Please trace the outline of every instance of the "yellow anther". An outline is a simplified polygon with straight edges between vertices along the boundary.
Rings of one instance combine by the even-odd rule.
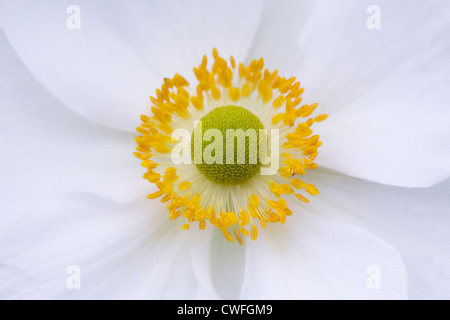
[[[183,224],[182,227],[183,230],[186,230],[190,228],[190,224],[186,223],[188,224]]]
[[[193,96],[195,97],[191,97],[191,102],[194,107],[198,110],[202,110],[204,108],[203,99],[197,96]]]
[[[273,200],[268,200],[268,205],[273,208],[274,208],[274,209],[278,207],[278,202]]]
[[[317,150],[316,152],[315,152],[308,157],[308,160],[313,161],[314,161],[318,154]]]
[[[307,144],[310,146],[316,146],[317,142],[318,143],[320,136],[318,135],[315,135],[311,136],[311,137],[307,139]]]
[[[211,92],[214,99],[216,100],[220,99],[221,95],[220,91],[217,87],[213,87],[212,89],[211,87]]]
[[[257,237],[257,229],[255,225],[252,225],[250,233],[250,236],[253,241],[255,241]]]
[[[163,154],[169,153],[172,150],[164,143],[156,143],[152,145],[155,150],[156,151]]]
[[[272,84],[272,88],[275,89],[277,89],[281,82],[281,78],[278,76],[276,76]]]
[[[291,185],[298,189],[300,189],[304,188],[307,184],[301,180],[297,178],[294,178],[296,179],[290,181]]]
[[[242,88],[241,91],[242,98],[243,97],[247,97],[249,96],[251,92],[251,88],[249,83],[245,83]]]
[[[317,147],[313,146],[310,146],[303,148],[303,155],[309,155],[313,154],[317,152]]]
[[[250,198],[250,202],[252,206],[257,207],[259,205],[260,201],[259,197],[256,195],[251,195]]]
[[[278,198],[280,197],[283,192],[281,186],[278,184],[274,182],[272,182],[269,187],[272,193]]]
[[[180,87],[184,86],[188,86],[189,84],[187,80],[185,78],[178,74],[176,74],[173,79],[175,84],[175,86]]]
[[[285,194],[290,194],[294,192],[290,185],[288,184],[283,184],[281,187],[282,193]]]
[[[172,220],[176,219],[177,218],[181,215],[181,210],[177,211],[173,210],[170,210],[169,213],[169,219]]]
[[[249,207],[248,205],[248,208],[250,215],[252,218],[256,218],[258,217],[258,213],[256,208],[250,205]]]
[[[171,134],[173,131],[172,127],[167,123],[161,123],[156,126],[162,131],[167,134]]]
[[[258,63],[255,59],[253,60],[252,60],[249,66],[249,70],[252,72],[256,72],[258,68]]]
[[[145,115],[141,115],[140,118],[142,122],[146,123],[150,123],[150,119],[149,117]]]
[[[215,48],[214,47],[212,51],[214,59],[216,60],[220,58],[218,52],[219,51]]]
[[[286,220],[286,215],[283,211],[280,215],[280,220],[278,221],[282,224],[284,224]]]
[[[312,134],[312,130],[311,130],[310,126],[309,126],[305,123],[300,123],[297,127],[295,133],[299,135],[303,138],[304,137],[306,137]]]
[[[298,81],[296,82],[295,82],[292,86],[290,91],[287,97],[290,98],[297,98],[298,96],[297,94],[299,90],[300,84],[300,82]]]
[[[178,186],[179,189],[185,191],[183,190],[187,190],[191,187],[192,183],[188,181],[183,181],[185,182],[180,183]]]
[[[249,234],[249,232],[245,229],[242,227],[241,226],[239,230],[241,234],[242,233],[244,236],[248,236]]]
[[[243,245],[243,243],[241,235],[237,229],[234,229],[234,234],[236,238],[240,245]]]
[[[284,177],[288,178],[288,177],[292,176],[292,171],[290,167],[283,167],[279,169],[280,174]]]
[[[196,193],[189,202],[188,207],[188,208],[193,209],[194,207],[194,209],[198,207],[199,203],[199,195],[200,194]]]
[[[281,95],[275,99],[272,104],[274,108],[279,108],[284,104],[286,99],[285,98],[285,97]]]
[[[229,225],[235,225],[233,224],[237,223],[238,219],[237,215],[232,211],[231,211],[227,213],[228,221],[229,221]]]
[[[257,65],[257,69],[260,70],[262,70],[264,65],[264,59],[261,57],[258,61]]]
[[[150,95],[150,100],[155,106],[159,106],[160,105],[162,101],[155,98],[151,96]]]
[[[172,167],[170,167],[165,170],[165,173],[163,177],[164,182],[169,183],[167,184],[171,184],[174,182],[178,179],[178,176],[176,174],[176,170]]]
[[[320,122],[328,118],[328,115],[326,114],[322,114],[318,116],[313,120],[316,122]]]
[[[156,184],[164,194],[169,194],[173,192],[173,189],[170,182],[163,181],[165,182],[160,181],[156,183]]]
[[[182,216],[185,218],[189,218],[188,219],[194,214],[194,210],[190,209],[191,208],[186,208],[183,212]]]
[[[311,105],[305,105],[298,109],[296,113],[297,117],[306,117],[312,114],[313,111],[317,108],[318,104],[316,103],[315,103]]]
[[[270,78],[271,82],[272,81],[276,78],[278,74],[278,70],[275,70],[271,73]]]
[[[242,78],[244,77],[245,73],[245,69],[243,63],[240,63],[239,66],[239,77]]]
[[[166,194],[160,201],[163,203],[165,203],[172,199],[172,194]]]
[[[308,126],[311,127],[311,126],[314,122],[314,119],[311,118],[309,119],[304,123]]]
[[[244,226],[248,224],[249,220],[250,217],[248,212],[241,208],[239,214],[239,219],[238,223],[240,226]]]
[[[272,118],[272,124],[276,124],[280,122],[282,119],[283,121],[284,113],[280,113],[276,115]]]
[[[229,87],[229,95],[231,99],[231,100],[235,102],[239,100],[240,96],[240,92],[239,88],[235,87],[231,87],[230,89]]]
[[[167,87],[169,88],[173,88],[174,84],[175,83],[171,80],[173,79],[168,78],[164,78],[164,82]]]
[[[148,173],[147,179],[149,182],[154,183],[155,183],[160,180],[160,176],[161,177],[159,173],[153,172],[149,174]]]
[[[312,195],[316,195],[320,193],[319,192],[317,188],[312,184],[308,184],[304,187],[307,192]]]
[[[283,209],[283,210],[287,208],[287,204],[285,200],[283,199],[279,199],[278,202],[278,208]]]
[[[223,231],[223,234],[226,239],[231,242],[234,242],[234,239],[230,232],[226,231]]]
[[[163,192],[161,191],[157,191],[157,192],[150,194],[146,197],[149,199],[155,199],[163,195]]]
[[[134,152],[133,154],[139,159],[144,160],[148,160],[152,156],[151,153],[146,153]],[[146,167],[149,162],[147,161],[144,163],[146,164],[142,163],[141,162],[141,166]]]
[[[278,89],[281,93],[285,93],[290,90],[290,89],[292,85],[288,80],[287,82],[285,82],[281,85],[278,87]]]
[[[305,197],[299,194],[294,195],[296,196],[296,198],[305,203],[309,203],[310,202],[309,199],[308,199]]]
[[[233,69],[235,68],[236,64],[235,65],[235,60],[233,56],[230,56],[230,62]]]
[[[265,228],[267,223],[267,219],[263,218],[265,217],[260,217],[260,224],[262,228]]]

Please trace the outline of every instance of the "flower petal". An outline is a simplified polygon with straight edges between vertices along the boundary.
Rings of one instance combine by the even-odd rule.
[[[450,112],[447,106],[450,102],[447,90],[450,84],[450,58],[448,54],[450,41],[442,32],[448,28],[450,22],[446,13],[450,8],[447,1],[436,1],[430,6],[421,1],[398,2],[388,1],[377,2],[381,17],[381,29],[370,30],[366,24],[375,13],[371,1],[356,1],[332,3],[324,1],[317,6],[299,41],[301,47],[308,46],[308,53],[299,69],[299,73],[304,77],[308,93],[320,102],[322,109],[330,114],[320,133],[324,142],[319,164],[323,165],[353,176],[392,185],[412,187],[430,186],[448,177],[450,173],[449,150],[446,146],[450,143],[450,131],[448,127]]]
[[[182,232],[180,223],[170,221],[161,205],[151,206],[146,198],[125,204],[119,204],[88,194],[73,194],[47,202],[17,223],[1,240],[10,245],[1,247],[2,269],[0,292],[3,298],[28,299],[194,299],[199,293],[203,298],[210,297],[205,288],[201,288],[192,270],[189,247],[193,240],[194,232]],[[73,289],[75,284],[80,284],[80,289]],[[75,273],[73,266],[78,268],[79,273]]]
[[[450,295],[448,284],[450,280],[450,272],[448,267],[450,263],[450,237],[448,231],[450,227],[450,218],[448,214],[450,206],[450,180],[426,189],[413,189],[388,186],[344,176],[328,170],[316,170],[310,179],[320,190],[320,195],[313,199],[308,206],[308,211],[338,221],[358,225],[391,243],[399,252],[407,267],[409,280],[408,287],[410,297],[414,299],[447,299]]]
[[[69,1],[50,1],[40,4],[28,1],[2,1],[0,8],[2,24],[9,40],[25,64],[44,87],[67,106],[89,119],[111,127],[132,131],[136,126],[138,116],[149,102],[148,97],[160,84],[164,75],[173,76],[174,71],[192,73],[192,58],[197,64],[201,62],[201,54],[209,53],[214,45],[228,53],[232,52],[244,56],[251,44],[253,35],[258,25],[261,5],[258,1],[247,2],[243,5],[235,1],[224,6],[222,2],[200,1],[188,4],[184,1],[167,3],[163,2],[135,1],[132,6],[122,1],[108,2],[108,6],[90,1],[78,1],[75,7]],[[79,11],[79,29],[69,29],[76,17]]]
[[[280,7],[276,1],[268,1],[270,12],[263,17],[265,22],[258,36],[259,41],[251,51],[269,57],[273,65],[299,78],[305,89],[305,103],[319,102],[318,112],[329,114],[329,118],[320,126],[319,132],[323,142],[318,159],[319,164],[352,176],[392,185],[412,187],[430,186],[450,176],[450,148],[450,131],[447,126],[450,116],[448,88],[450,84],[450,41],[443,30],[448,30],[450,21],[447,13],[450,9],[449,1],[435,1],[432,6],[422,1],[377,1],[375,7],[372,1],[294,1],[283,1]],[[380,12],[381,29],[369,29],[379,8]]]
[[[216,294],[217,298],[226,299],[238,299],[240,294],[245,274],[245,246],[240,246],[235,243],[231,243],[226,240],[221,232],[210,225],[203,233],[207,235],[198,238],[193,248],[192,253],[193,268],[196,275],[203,286]]]
[[[295,74],[296,68],[301,60],[304,53],[304,48],[299,49],[297,40],[309,21],[309,16],[315,1],[277,0],[266,0],[264,3],[264,9],[261,24],[257,31],[253,45],[249,53],[248,62],[263,56],[265,66],[270,70],[278,69],[280,74],[286,75],[288,79],[292,76],[302,76],[302,74]],[[300,80],[308,80],[302,77]]]
[[[210,53],[213,47],[216,47],[223,58],[228,58],[232,54],[237,61],[243,61],[247,55],[250,48],[253,43],[256,32],[260,26],[263,9],[263,5],[261,1],[253,0],[243,2],[238,0],[227,1],[226,4],[220,0],[195,0],[187,2],[182,0],[174,1],[163,1],[160,2],[165,6],[166,19],[170,20],[171,31],[176,38],[177,46],[184,52],[180,52],[187,64],[187,68],[192,74],[192,67],[199,64],[203,55]]]
[[[126,202],[147,192],[148,184],[140,177],[145,170],[138,165],[139,161],[132,156],[134,144],[133,135],[120,132],[95,125],[65,108],[42,88],[23,65],[6,40],[4,34],[0,33],[0,99],[3,110],[0,120],[2,131],[0,138],[2,156],[0,162],[2,184],[0,190],[2,197],[1,208],[2,216],[0,229],[8,225],[17,218],[17,214],[33,205],[59,193],[72,190],[93,192],[118,202]]]
[[[391,246],[361,229],[350,225],[345,225],[297,210],[284,225],[271,225],[258,234],[258,240],[247,246],[246,274],[242,292],[242,299],[406,299],[406,271],[399,255]]]

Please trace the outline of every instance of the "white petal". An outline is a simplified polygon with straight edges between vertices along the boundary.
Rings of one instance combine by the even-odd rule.
[[[450,176],[449,148],[450,134],[448,127],[450,116],[448,88],[450,84],[450,41],[443,30],[448,30],[450,21],[447,13],[450,9],[448,1],[436,1],[431,5],[422,1],[333,1],[292,1],[268,1],[269,11],[265,13],[263,30],[258,34],[259,41],[251,53],[267,57],[271,65],[290,76],[296,76],[305,88],[304,103],[319,102],[318,113],[327,113],[331,116],[317,128],[323,142],[318,159],[319,164],[353,176],[392,185],[414,187],[430,186]],[[368,8],[375,4],[381,9],[381,29],[368,29],[367,24],[374,12]]]
[[[0,9],[3,27],[14,48],[35,77],[56,97],[69,107],[87,118],[111,127],[134,131],[141,112],[148,102],[148,98],[161,83],[163,76],[173,76],[175,71],[192,73],[193,61],[197,64],[201,62],[201,54],[210,53],[214,45],[228,54],[234,53],[241,57],[246,55],[259,21],[261,5],[259,1],[247,2],[243,5],[235,1],[224,6],[224,2],[201,1],[193,3],[182,1],[168,4],[164,1],[152,2],[145,1],[133,2],[133,7],[124,2],[110,2],[106,5],[87,1],[78,1],[76,5],[80,11],[80,29],[68,29],[65,22],[72,21],[73,12],[65,13],[73,2],[61,1],[49,1],[40,4],[30,1],[2,2]]]
[[[179,0],[177,1],[162,1],[166,7],[166,12],[171,24],[171,30],[175,35],[178,47],[183,50],[182,54],[188,65],[188,69],[192,71],[192,64],[199,64],[202,56],[207,53],[209,54],[214,46],[224,58],[228,58],[232,54],[238,62],[245,59],[251,46],[254,41],[254,37],[260,25],[263,8],[262,2],[257,0],[243,1],[235,0],[224,2],[220,0],[198,0],[188,1]]]
[[[118,204],[87,194],[77,194],[50,201],[39,207],[31,214],[26,216],[2,238],[2,242],[9,245],[1,247],[2,267],[0,291],[1,298],[52,299],[103,299],[107,298],[132,299],[194,299],[199,294],[205,298],[206,288],[201,288],[192,270],[189,250],[196,232],[182,231],[180,223],[169,221],[163,206],[152,204],[149,200],[144,199],[125,204]],[[67,285],[76,275],[69,266],[79,266],[81,289],[72,289]]]
[[[2,195],[1,208],[2,216],[0,230],[16,219],[18,213],[52,195],[71,190],[83,190],[93,192],[118,202],[126,202],[149,191],[150,185],[140,177],[145,170],[139,166],[139,161],[132,155],[134,144],[134,136],[95,125],[63,107],[36,82],[19,60],[3,35],[0,33],[0,100],[3,109],[0,124],[2,131],[0,138],[1,151],[0,166],[2,184],[0,190]]]
[[[329,112],[330,116],[320,133],[324,142],[320,163],[326,166],[353,176],[393,185],[414,187],[429,186],[445,179],[450,174],[449,149],[445,146],[450,143],[450,131],[448,127],[450,112],[447,106],[450,102],[447,92],[450,82],[450,59],[447,53],[450,48],[450,40],[441,33],[448,27],[448,2],[439,0],[428,6],[421,1],[399,2],[386,1],[376,2],[381,11],[381,30],[369,30],[365,24],[370,15],[365,12],[372,2],[353,1],[348,3],[328,3],[316,8],[315,18],[300,40],[301,45],[308,46],[309,52],[299,71],[306,77],[310,76],[307,87],[312,97],[317,98],[325,112]]]
[[[399,255],[391,246],[361,229],[350,225],[345,225],[300,211],[296,209],[293,216],[288,218],[285,225],[274,224],[259,232],[257,240],[247,246],[246,274],[242,294],[242,299],[406,299],[406,271]]]
[[[279,0],[266,0],[261,25],[256,34],[255,40],[249,54],[248,60],[263,57],[265,66],[271,71],[278,69],[280,75],[288,78],[292,76],[299,76],[301,81],[307,80],[300,74],[296,73],[296,69],[303,53],[304,49],[299,50],[297,41],[309,20],[311,8],[315,1]]]
[[[427,189],[413,189],[393,187],[355,179],[324,170],[315,170],[314,175],[310,174],[310,180],[319,188],[320,192],[307,206],[309,211],[328,218],[358,225],[389,242],[398,250],[408,269],[409,281],[408,285],[410,297],[414,299],[447,299],[450,295],[449,285],[450,279],[450,255],[450,240],[448,231],[450,227],[450,218],[448,214],[450,206],[450,180]]]
[[[201,232],[206,234],[201,236],[196,242],[192,252],[193,269],[203,286],[216,294],[217,298],[226,299],[238,299],[239,297],[245,275],[245,245],[241,246],[235,243],[228,242],[223,236],[219,229],[209,225],[206,231]]]

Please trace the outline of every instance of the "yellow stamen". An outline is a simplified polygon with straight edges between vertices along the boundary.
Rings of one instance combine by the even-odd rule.
[[[252,240],[255,241],[257,237],[257,230],[256,226],[252,225],[250,235]]]

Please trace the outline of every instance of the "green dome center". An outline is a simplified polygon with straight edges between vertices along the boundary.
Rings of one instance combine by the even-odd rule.
[[[257,174],[260,168],[261,164],[259,160],[259,129],[265,129],[259,118],[245,108],[237,106],[230,105],[221,107],[215,108],[202,118],[200,123],[195,127],[191,140],[191,157],[194,163],[200,172],[211,181],[221,184],[228,185],[235,185],[247,182]],[[200,133],[200,125],[201,123],[201,136],[204,138],[201,140],[195,135]],[[198,141],[199,147],[195,148],[194,140]],[[202,148],[200,152],[200,140]],[[212,157],[215,160],[208,160]],[[222,150],[222,156],[219,154]],[[197,161],[201,158],[201,162]]]

